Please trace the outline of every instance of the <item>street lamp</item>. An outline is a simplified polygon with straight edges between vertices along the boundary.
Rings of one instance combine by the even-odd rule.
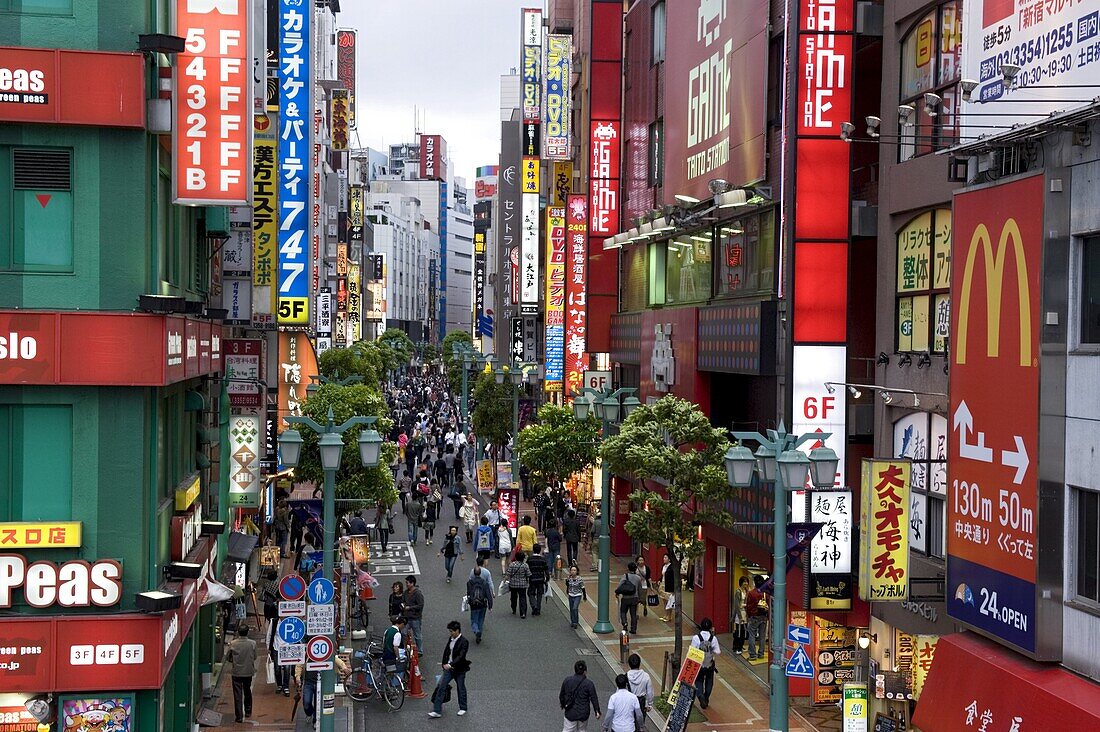
[[[583,422],[593,413],[602,424],[602,439],[608,436],[612,424],[618,424],[621,412],[625,420],[641,403],[633,395],[637,389],[628,388],[596,390],[590,387],[583,387],[583,393],[573,400],[574,417]],[[610,472],[605,464],[601,470],[601,517],[599,541],[599,560],[597,620],[592,630],[599,635],[614,632],[610,620],[610,552],[609,519],[611,510],[610,493]]]
[[[809,476],[818,489],[834,485],[839,456],[832,450],[824,447],[814,448],[808,457],[796,448],[809,441],[825,441],[832,433],[813,432],[802,435],[788,435],[781,423],[778,430],[768,430],[768,437],[755,432],[732,432],[733,437],[739,441],[754,440],[761,444],[754,457],[745,446],[738,445],[727,450],[724,460],[729,486],[742,489],[751,485],[754,459],[762,482],[774,482],[773,591],[771,637],[771,663],[769,669],[771,692],[768,728],[774,732],[788,731],[788,683],[783,662],[783,654],[787,611],[786,590],[786,535],[788,492],[803,489]]]
[[[336,473],[340,467],[344,445],[342,435],[353,426],[365,425],[358,438],[358,443],[361,461],[365,468],[378,467],[383,437],[372,427],[378,418],[371,416],[353,416],[341,425],[335,425],[333,410],[329,407],[326,424],[322,425],[306,416],[289,416],[284,418],[289,425],[304,425],[319,435],[318,449],[324,474],[323,507],[323,575],[335,582],[333,548],[335,544],[335,491]],[[295,468],[299,463],[303,442],[300,432],[292,427],[281,434],[278,439],[281,460],[286,467]],[[321,684],[322,702],[318,710],[322,732],[334,732],[334,715],[324,713],[324,701],[335,696],[335,675],[333,669],[321,671]],[[331,637],[332,647],[336,647],[336,639]]]

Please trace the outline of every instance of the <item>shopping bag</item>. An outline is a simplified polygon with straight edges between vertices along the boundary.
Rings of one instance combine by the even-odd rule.
[[[275,684],[275,669],[273,661],[269,658],[266,665],[266,676],[268,684]]]
[[[464,595],[461,600],[460,609],[461,612],[466,612],[469,610],[469,606],[468,595]]]
[[[656,593],[652,593],[647,596],[647,605],[655,607],[659,605],[659,598]]]

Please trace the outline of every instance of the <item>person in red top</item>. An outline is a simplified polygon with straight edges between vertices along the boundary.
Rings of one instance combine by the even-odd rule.
[[[768,607],[766,597],[761,588],[765,581],[761,575],[754,575],[753,580],[755,587],[748,592],[745,605],[745,609],[748,621],[749,660],[763,658],[766,651],[766,646],[768,615]]]

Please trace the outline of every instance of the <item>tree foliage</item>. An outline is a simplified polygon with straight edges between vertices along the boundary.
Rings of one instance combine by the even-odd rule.
[[[405,332],[397,328],[390,327],[380,336],[377,342],[388,352],[388,359],[387,367],[389,371],[395,371],[403,366],[408,365],[415,352],[415,345]]]
[[[384,364],[380,351],[367,342],[361,342],[349,348],[330,348],[318,357],[318,365],[321,375],[331,379],[342,379],[353,375],[361,377],[365,385],[378,388],[384,373]]]
[[[671,557],[675,577],[676,607],[682,609],[679,571],[681,560],[698,557],[705,548],[696,533],[696,522],[708,522],[725,527],[733,520],[721,506],[734,495],[734,489],[728,486],[723,459],[730,444],[723,430],[714,428],[694,403],[669,395],[650,405],[638,407],[623,424],[619,434],[605,439],[600,453],[612,472],[635,480],[635,488],[630,497],[638,506],[647,506],[646,510],[633,512],[625,526],[627,533],[638,542],[663,545]],[[682,655],[683,632],[681,612],[676,612],[675,658],[677,665]]]
[[[521,462],[529,468],[535,486],[542,487],[564,480],[575,473],[594,464],[598,456],[599,422],[591,415],[583,422],[576,419],[571,409],[546,403],[538,412],[538,422],[527,426],[519,433],[518,449]]]
[[[350,427],[343,435],[344,446],[340,468],[336,475],[336,499],[358,499],[370,504],[382,500],[392,504],[397,498],[390,466],[396,456],[396,446],[388,441],[383,443],[378,467],[364,468],[361,462],[357,440],[364,426]],[[376,387],[360,384],[345,386],[327,384],[322,386],[306,400],[302,413],[324,426],[331,407],[335,425],[340,425],[353,416],[375,416],[379,418],[374,427],[384,437],[393,426],[384,399]],[[302,454],[295,475],[297,479],[323,484],[324,475],[318,450],[318,435],[310,429],[304,427],[299,430],[303,438]]]
[[[490,373],[480,374],[472,391],[474,405],[471,415],[472,424],[479,441],[486,441],[498,446],[507,444],[512,428],[513,395],[519,390],[506,380],[504,384],[497,384],[494,376]]]
[[[473,349],[473,339],[467,331],[453,330],[446,335],[442,343],[442,357],[447,373],[452,392],[459,393],[461,389],[462,373],[461,369],[463,368],[461,355],[456,356],[454,350],[456,346],[462,347],[461,344]]]

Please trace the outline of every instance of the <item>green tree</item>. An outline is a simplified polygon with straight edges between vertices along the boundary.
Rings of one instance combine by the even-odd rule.
[[[397,328],[389,327],[378,339],[379,344],[389,349],[391,359],[387,365],[391,372],[409,364],[416,350],[415,345],[405,332]]]
[[[471,415],[472,425],[480,442],[488,442],[498,447],[507,443],[512,427],[512,399],[518,388],[507,382],[498,385],[492,373],[482,373],[478,378],[473,389],[474,406]]]
[[[462,373],[463,363],[461,355],[456,356],[454,352],[455,345],[461,348],[461,344],[473,349],[473,339],[468,332],[457,330],[447,333],[442,343],[442,357],[447,373],[449,383],[453,393],[460,394],[462,383]]]
[[[398,498],[389,466],[396,456],[396,446],[388,441],[383,443],[378,467],[363,468],[357,441],[363,426],[352,426],[343,434],[344,448],[340,467],[336,475],[336,499],[362,500],[365,505],[371,505],[382,499],[391,505]],[[328,410],[332,408],[334,421],[338,426],[353,416],[375,416],[379,418],[373,427],[385,438],[392,426],[392,421],[387,416],[387,406],[377,388],[362,384],[343,386],[327,384],[319,387],[307,400],[303,407],[302,413],[322,425],[326,423]],[[296,479],[322,484],[324,479],[318,448],[318,435],[310,429],[301,427],[303,446],[299,464],[295,471]]]
[[[426,363],[432,363],[437,361],[440,356],[440,350],[434,343],[425,343],[422,354],[422,360]]]
[[[331,348],[323,353],[318,360],[318,365],[321,375],[331,379],[342,379],[354,375],[362,378],[364,384],[378,389],[384,374],[383,358],[377,348],[359,347],[360,343],[348,348]]]
[[[538,423],[528,425],[519,433],[518,448],[522,463],[529,468],[534,485],[541,488],[561,481],[596,462],[598,455],[599,422],[591,415],[583,422],[576,419],[572,410],[547,403],[538,411]]]
[[[683,647],[682,590],[679,576],[682,559],[694,560],[706,548],[696,535],[696,524],[704,521],[727,527],[733,520],[720,506],[734,496],[734,489],[728,485],[723,460],[730,443],[723,430],[714,428],[694,403],[669,395],[650,405],[638,407],[623,424],[619,433],[606,439],[601,446],[601,455],[613,473],[631,478],[636,483],[630,499],[646,509],[632,513],[625,526],[627,533],[638,542],[662,545],[672,559],[676,600],[674,668],[679,666]]]

